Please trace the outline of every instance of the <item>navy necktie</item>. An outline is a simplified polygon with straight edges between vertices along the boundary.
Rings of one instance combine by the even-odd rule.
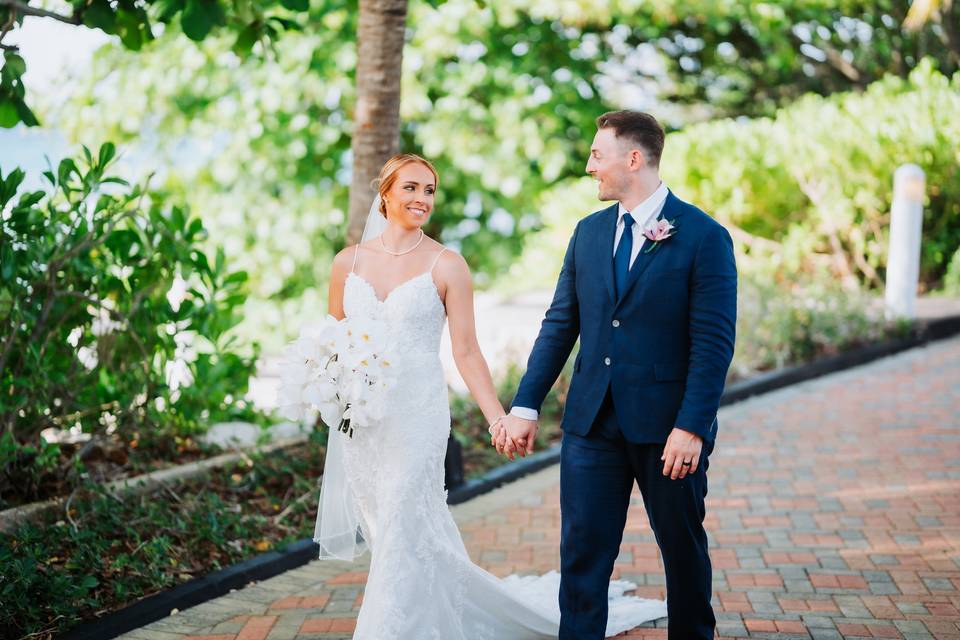
[[[633,238],[632,227],[634,220],[629,212],[623,214],[624,229],[614,255],[614,267],[615,285],[617,297],[619,298],[625,287],[630,266],[630,261],[633,245]]]

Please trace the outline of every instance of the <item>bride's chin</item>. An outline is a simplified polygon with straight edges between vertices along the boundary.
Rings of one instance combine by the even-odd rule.
[[[403,225],[407,230],[411,231],[415,231],[422,228],[426,223],[428,219],[406,219]]]

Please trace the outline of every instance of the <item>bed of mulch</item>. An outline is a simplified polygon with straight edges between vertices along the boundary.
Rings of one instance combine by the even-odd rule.
[[[54,460],[38,466],[36,458],[38,453],[27,449],[0,469],[0,510],[69,495],[78,487],[91,482],[105,483],[213,457],[224,452],[219,446],[204,443],[191,436],[142,434],[135,432],[122,436],[119,432],[112,435],[97,434],[87,441],[58,443],[59,450]]]
[[[35,523],[27,524],[0,536],[0,638],[50,638],[84,620],[104,615],[152,594],[312,535],[325,450],[321,437],[306,444],[262,456],[254,455],[197,479],[147,495],[120,497],[89,481],[74,491],[64,508]]]

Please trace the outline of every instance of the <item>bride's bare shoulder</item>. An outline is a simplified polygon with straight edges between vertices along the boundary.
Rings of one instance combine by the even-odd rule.
[[[448,276],[455,277],[470,276],[470,272],[468,264],[461,254],[455,250],[435,241],[436,249],[441,252],[437,257],[436,270]]]
[[[357,251],[357,245],[354,244],[346,247],[337,253],[334,258],[332,264],[332,272],[335,274],[345,274],[350,271]]]

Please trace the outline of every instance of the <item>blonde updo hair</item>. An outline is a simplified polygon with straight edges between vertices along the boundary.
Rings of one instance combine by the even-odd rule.
[[[418,155],[409,153],[395,155],[386,161],[381,170],[378,178],[374,180],[372,186],[377,189],[381,199],[379,210],[382,216],[386,217],[385,195],[397,180],[397,172],[404,166],[411,163],[419,163],[429,169],[433,175],[437,187],[439,182],[439,177],[437,171],[430,162]]]

